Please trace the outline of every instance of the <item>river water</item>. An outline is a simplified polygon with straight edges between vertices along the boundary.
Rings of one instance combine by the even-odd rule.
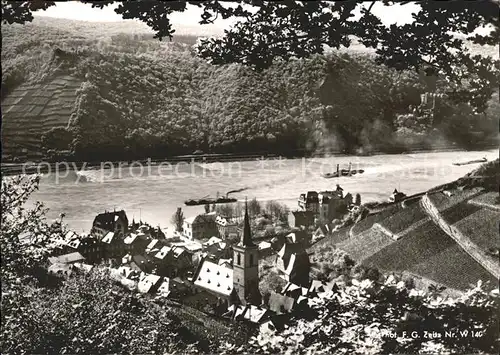
[[[277,200],[295,210],[299,195],[310,190],[334,189],[337,183],[341,185],[345,192],[360,193],[363,202],[386,200],[395,188],[409,195],[423,191],[435,186],[456,180],[479,165],[453,166],[453,162],[467,161],[484,157],[490,160],[498,158],[498,150],[483,151],[414,153],[414,154],[288,159],[273,158],[235,162],[211,163],[196,162],[186,163],[164,163],[160,165],[138,163],[111,167],[111,163],[103,164],[99,167],[77,171],[53,171],[42,177],[39,191],[32,195],[32,200],[42,201],[50,209],[47,217],[51,220],[57,218],[61,212],[65,213],[64,221],[76,232],[89,232],[94,216],[106,210],[124,209],[130,219],[135,218],[163,228],[170,226],[170,220],[177,207],[182,207],[186,217],[194,216],[203,211],[203,206],[184,206],[183,201],[190,198],[215,197],[218,192],[222,195],[232,190],[243,190],[229,195],[240,200],[256,198],[261,201]],[[348,177],[325,179],[320,174],[334,171],[337,163],[342,168],[347,168],[350,161],[354,169],[365,169],[364,174]]]

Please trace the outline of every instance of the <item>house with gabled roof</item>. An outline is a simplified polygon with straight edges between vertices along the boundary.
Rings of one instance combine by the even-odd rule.
[[[115,232],[118,234],[125,235],[128,231],[128,219],[126,214],[124,210],[110,212],[106,211],[103,213],[97,215],[94,220],[92,225],[91,234],[96,236],[100,238],[104,237],[109,231]]]
[[[162,245],[161,243],[157,243],[156,245],[160,244],[161,248],[160,249],[152,248],[150,254],[154,263],[157,265],[157,274],[167,277],[175,277],[180,275],[184,275],[185,272],[192,269],[192,258],[190,254],[181,247],[177,246],[172,246]]]
[[[133,254],[139,254],[144,253],[147,247],[151,243],[151,238],[145,234],[141,233],[131,233],[122,241],[125,245],[125,250]]]
[[[158,276],[159,275],[147,274],[142,274],[139,282],[137,286],[138,291],[142,293],[155,293],[159,288],[162,282],[162,277]]]
[[[302,211],[299,210],[295,211],[291,211],[288,216],[288,223],[290,227],[294,228],[307,229],[312,226],[314,225],[315,219],[315,215],[313,211],[305,210]]]
[[[276,267],[280,276],[286,281],[302,286],[309,286],[309,278],[310,264],[308,255],[304,247],[298,243],[294,243],[286,242],[278,253],[276,260]]]
[[[235,220],[224,216],[218,215],[217,214],[215,221],[218,231],[218,236],[221,238],[225,239],[229,237],[230,235],[239,233],[238,232],[238,225]]]
[[[223,316],[227,317],[232,320],[239,321],[245,321],[254,324],[260,324],[269,319],[270,312],[268,309],[253,305],[240,305],[234,304],[229,306],[227,312]]]
[[[280,293],[283,295],[293,298],[296,300],[301,296],[306,297],[308,297],[309,293],[309,288],[300,286],[290,282],[288,282],[283,288]]]
[[[303,230],[295,230],[285,236],[285,242],[290,244],[297,243],[305,247],[309,246],[309,235]]]
[[[57,241],[53,253],[54,256],[68,254],[77,252],[83,255],[88,262],[93,263],[101,261],[104,256],[104,248],[100,241],[92,235],[79,235],[70,231],[65,234],[64,238]]]
[[[321,224],[313,233],[312,236],[312,242],[315,242],[324,238],[328,235],[330,234],[330,229],[329,231],[328,225]]]
[[[158,239],[154,238],[156,239],[152,239],[148,245],[146,246],[145,253],[149,255],[154,255],[158,253],[161,249],[163,247],[167,245],[167,243],[163,240]]]
[[[212,237],[206,242],[202,244],[202,251],[210,255],[215,259],[224,258],[230,258],[231,252],[230,245],[221,239],[217,237]]]
[[[154,256],[155,259],[158,259],[164,261],[168,259],[169,255],[172,250],[172,248],[168,246],[163,246]]]
[[[301,209],[303,210],[310,211],[314,213],[318,213],[319,206],[318,193],[315,191],[308,191],[307,194],[301,194],[298,200],[298,204]]]
[[[137,278],[139,275],[141,273],[128,266],[121,266],[116,269],[115,269],[117,273],[125,278],[133,280],[131,279],[133,279]]]
[[[167,297],[169,297],[171,293],[170,289],[170,285],[169,278],[164,278],[157,291],[161,296],[169,298]]]
[[[125,252],[125,245],[122,238],[117,233],[109,231],[101,240],[103,250],[103,254],[105,258],[117,258],[123,256]]]
[[[152,258],[146,255],[136,254],[135,254],[131,256],[131,260],[129,264],[132,268],[137,269],[138,269],[143,272],[148,273],[152,273],[156,268],[156,266]]]
[[[193,279],[193,283],[194,285],[218,296],[225,298],[229,298],[233,290],[233,269],[227,267],[222,265],[218,265],[210,261],[206,260],[202,262],[198,272]]]
[[[289,216],[289,221],[291,226],[306,229],[308,225],[312,225],[311,218],[313,218],[313,222],[318,221],[322,223],[330,223],[332,220],[343,217],[348,210],[348,207],[353,203],[353,198],[350,193],[344,194],[343,188],[337,184],[336,189],[331,191],[322,191],[318,192],[314,191],[310,191],[306,194],[301,194],[299,198],[299,207],[303,210]]]
[[[185,219],[183,225],[183,234],[188,238],[192,240],[200,240],[210,238],[219,235],[215,219],[216,221],[216,216],[215,212],[198,215]]]
[[[172,298],[180,298],[187,295],[190,293],[189,288],[185,281],[177,277],[173,278],[163,277],[162,282],[157,292],[165,297]]]

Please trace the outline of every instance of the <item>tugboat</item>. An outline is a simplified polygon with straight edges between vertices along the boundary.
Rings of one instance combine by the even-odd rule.
[[[237,202],[237,199],[228,197],[229,192],[225,197],[220,197],[219,198],[218,193],[216,198],[212,198],[208,197],[208,195],[200,199],[191,199],[184,201],[185,205],[189,206],[200,205],[212,204],[229,203]]]
[[[349,163],[349,168],[347,169],[339,169],[339,164],[337,164],[337,172],[322,174],[323,179],[324,178],[328,178],[345,177],[353,176],[353,175],[365,173],[363,169],[352,169],[352,165],[353,164]]]

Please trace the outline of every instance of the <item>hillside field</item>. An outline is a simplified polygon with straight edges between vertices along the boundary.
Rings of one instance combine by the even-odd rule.
[[[495,278],[490,274],[464,251],[433,222],[429,221],[422,226],[414,230],[399,240],[378,251],[369,257],[363,260],[363,265],[389,271],[407,271],[435,281],[451,288],[463,290],[468,288],[472,284],[476,284],[479,279],[490,282],[493,287]]]

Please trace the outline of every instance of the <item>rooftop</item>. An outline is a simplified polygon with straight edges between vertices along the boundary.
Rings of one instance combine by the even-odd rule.
[[[225,296],[229,296],[233,289],[233,271],[232,269],[222,265],[218,265],[212,262],[205,260],[200,268],[200,270],[194,281],[194,285],[198,286]]]
[[[63,264],[73,263],[81,261],[84,261],[85,259],[80,253],[76,252],[72,253],[54,257],[50,257],[49,260],[52,264],[60,263]]]
[[[175,258],[176,258],[180,257],[184,252],[185,254],[185,250],[184,249],[180,247],[174,247],[176,246],[172,247],[172,251]]]
[[[223,240],[217,237],[211,237],[208,241],[203,243],[202,245],[205,247],[218,243],[223,242]]]
[[[241,306],[243,305],[232,305],[227,309],[234,319],[244,319],[249,321],[253,323],[260,323],[268,311],[267,309],[258,307],[253,305]]]
[[[132,233],[124,239],[124,243],[127,244],[131,244],[135,241],[138,236],[138,234],[134,233]]]
[[[215,213],[209,213],[207,214],[201,214],[194,217],[192,217],[185,219],[185,222],[189,224],[195,224],[210,223],[215,222],[216,218],[216,217]]]
[[[147,293],[148,292],[157,284],[161,281],[161,277],[157,275],[147,274],[145,274],[138,284],[138,288],[139,292]]]
[[[105,243],[110,244],[112,242],[115,235],[115,233],[113,232],[109,232],[103,237],[102,242]]]
[[[167,246],[163,246],[160,250],[155,256],[157,258],[162,260],[165,259],[172,249],[172,248]]]
[[[146,253],[158,252],[159,251],[161,246],[158,239],[153,239],[148,245],[146,248]]]
[[[222,216],[217,216],[215,220],[217,224],[222,225],[220,226],[237,225],[235,222],[226,217]]]

